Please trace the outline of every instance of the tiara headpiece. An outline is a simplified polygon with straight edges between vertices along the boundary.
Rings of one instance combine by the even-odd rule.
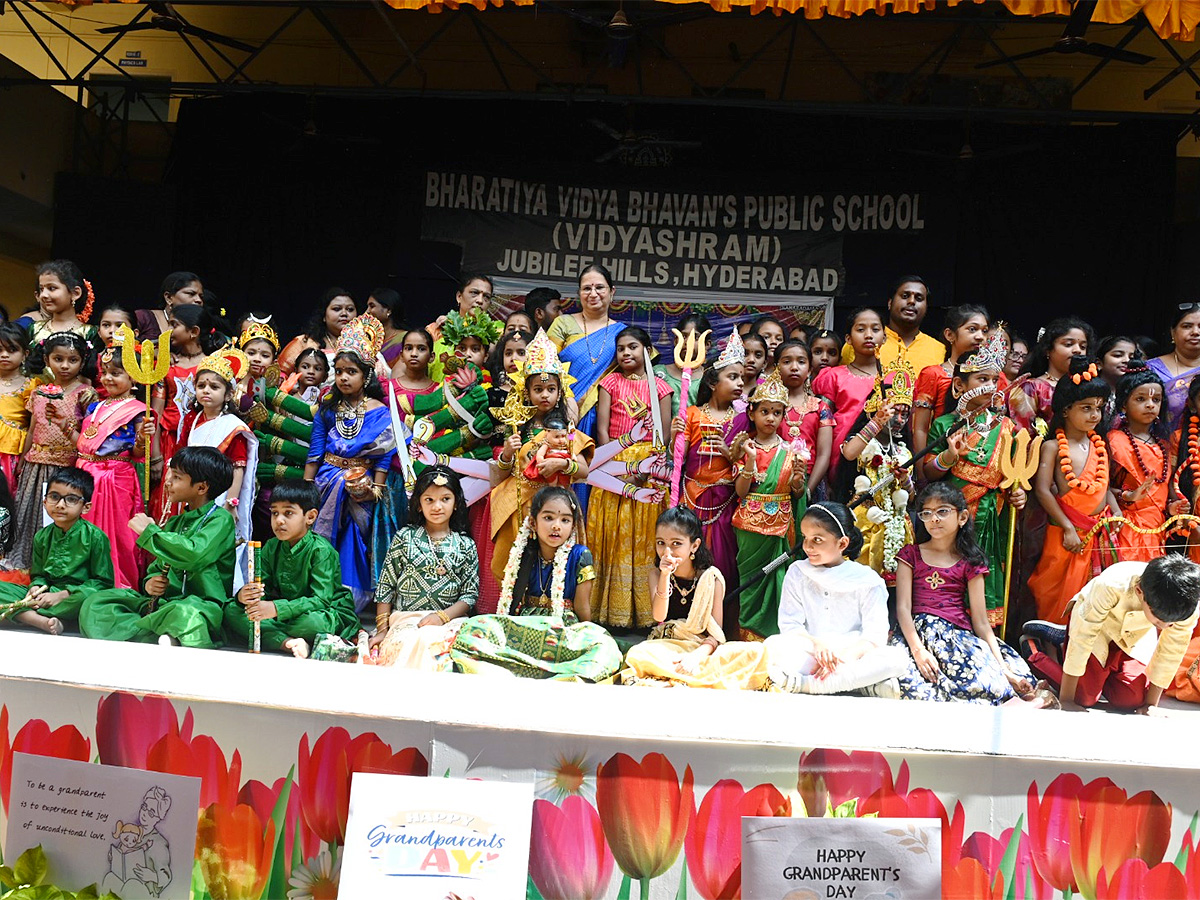
[[[779,374],[777,366],[767,378],[757,385],[750,398],[749,402],[753,404],[764,402],[778,402],[787,405],[789,398],[789,393]]]
[[[983,345],[977,350],[972,358],[965,363],[959,365],[960,372],[967,374],[985,371],[991,371],[1002,372],[1006,366],[1008,355],[1008,349],[1003,331],[997,328],[992,331]]]
[[[337,339],[335,353],[348,352],[352,353],[368,366],[373,366],[382,346],[384,339],[383,325],[371,314],[363,314],[353,319],[344,326]]]
[[[735,328],[731,333],[722,352],[713,365],[713,369],[720,370],[732,364],[745,362],[745,348],[740,335]]]

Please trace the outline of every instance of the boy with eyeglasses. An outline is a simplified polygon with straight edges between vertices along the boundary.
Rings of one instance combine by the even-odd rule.
[[[114,587],[114,572],[109,539],[103,531],[82,517],[90,509],[94,488],[93,476],[77,467],[58,468],[49,482],[43,506],[52,523],[37,531],[33,538],[29,588],[0,581],[0,617],[55,635],[62,633],[66,623],[75,625],[84,599],[95,592]]]

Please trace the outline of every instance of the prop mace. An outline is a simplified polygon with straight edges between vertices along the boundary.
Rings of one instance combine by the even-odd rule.
[[[1014,438],[1010,431],[1003,432],[999,440],[998,463],[1003,477],[999,488],[1011,491],[1018,486],[1027,492],[1031,490],[1032,480],[1038,468],[1040,450],[1043,442],[1042,436],[1032,437],[1027,430],[1021,430]],[[1017,511],[1010,502],[1005,572],[1004,598],[1001,616],[1001,635],[1006,627],[1010,591]]]
[[[145,386],[146,419],[152,417],[151,404],[152,386],[164,380],[170,365],[170,331],[165,331],[159,336],[157,351],[153,341],[148,340],[141,343],[139,360],[136,337],[129,325],[122,325],[118,333],[121,345],[122,365],[133,381]],[[150,496],[151,439],[147,437],[144,456],[143,477],[143,496],[145,505],[149,508]]]
[[[262,544],[257,541],[249,541],[248,546],[248,583],[258,583],[262,580],[258,570],[258,561],[257,556]],[[261,621],[256,619],[253,623],[250,652],[256,654],[261,653]]]
[[[674,349],[674,363],[681,371],[679,415],[686,419],[687,408],[693,369],[699,367],[705,360],[707,349],[706,343],[711,330],[698,334],[694,331],[685,336],[677,329],[671,329],[676,339]],[[681,433],[675,439],[673,451],[674,473],[670,498],[671,507],[677,506],[682,489],[686,442],[685,434]],[[655,402],[655,393],[652,386],[650,393],[651,403]]]

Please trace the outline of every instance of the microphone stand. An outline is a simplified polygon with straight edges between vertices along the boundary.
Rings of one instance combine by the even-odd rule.
[[[801,538],[795,545],[766,564],[728,596],[726,602],[739,599],[742,592],[758,583],[782,566],[788,563],[802,552],[803,539]],[[967,426],[968,421],[964,416],[951,427],[943,437],[928,446],[921,452],[902,465],[901,468],[911,468],[936,448],[939,453],[947,447],[950,436]],[[891,484],[897,477],[893,474],[889,474],[870,490],[856,494],[846,506],[851,509],[861,505],[868,497]]]

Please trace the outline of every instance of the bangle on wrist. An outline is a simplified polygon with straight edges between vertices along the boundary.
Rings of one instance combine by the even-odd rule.
[[[443,624],[447,624],[451,621],[445,610],[437,610],[436,613],[437,617],[441,620]]]
[[[515,457],[506,460],[502,454],[496,460],[498,466],[503,470],[508,470],[512,469],[515,463]]]

